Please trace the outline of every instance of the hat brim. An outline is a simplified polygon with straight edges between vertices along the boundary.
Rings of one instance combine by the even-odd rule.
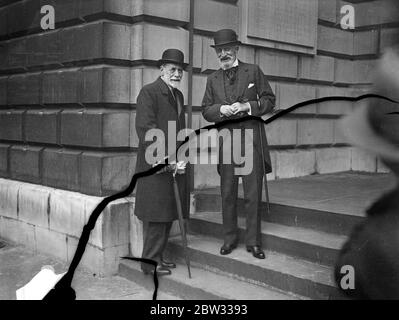
[[[213,45],[210,45],[210,47],[214,48],[222,46],[231,45],[239,45],[243,44],[239,41],[232,41],[234,42],[229,42],[221,43]]]
[[[375,131],[370,125],[368,117],[368,112],[370,105],[360,106],[352,113],[341,120],[339,124],[339,128],[343,134],[352,145],[359,147],[377,155],[385,159],[399,162],[399,148],[386,140],[375,132]]]
[[[173,60],[163,59],[160,60],[159,59],[157,64],[159,68],[161,65],[169,63],[178,65],[182,67],[184,71],[185,69],[186,71],[186,69],[189,65],[190,64],[178,62]]]

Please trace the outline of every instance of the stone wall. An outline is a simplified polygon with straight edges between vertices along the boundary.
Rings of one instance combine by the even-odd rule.
[[[13,214],[0,211],[1,236],[68,259],[88,213],[82,206],[86,202],[115,193],[128,185],[134,171],[138,139],[134,128],[136,98],[142,86],[158,77],[156,63],[165,48],[174,47],[183,50],[188,60],[189,37],[188,26],[190,9],[188,0],[155,0],[0,0],[0,175],[3,188],[0,197],[12,197],[5,202],[13,208]],[[277,108],[283,109],[304,100],[331,95],[355,96],[367,92],[372,78],[372,69],[383,48],[390,45],[398,34],[398,25],[394,18],[397,0],[355,1],[356,30],[344,31],[339,26],[341,6],[350,2],[338,0],[309,1],[316,16],[312,17],[312,41],[301,43],[304,33],[287,36],[288,43],[276,42],[275,33],[261,39],[249,35],[260,34],[249,21],[255,13],[248,0],[195,0],[193,76],[193,129],[207,124],[200,114],[200,107],[207,75],[218,68],[214,51],[210,46],[213,32],[221,28],[236,28],[244,44],[239,53],[241,60],[259,64],[268,78],[277,97]],[[269,179],[287,178],[311,174],[351,170],[378,172],[385,170],[375,158],[350,147],[337,130],[337,120],[353,108],[352,104],[330,102],[298,110],[268,126],[267,130],[274,170]],[[106,258],[113,262],[120,253],[111,248],[119,247],[126,251],[126,242],[112,242],[110,247],[91,242],[89,251],[101,261],[94,269],[113,270],[104,265]],[[219,181],[214,165],[196,165],[194,169],[194,188],[218,185]],[[40,7],[46,3],[55,7],[56,30],[43,31],[40,27]],[[104,240],[114,236],[107,232],[107,212],[100,223]],[[126,219],[128,204],[118,203],[114,208]],[[186,72],[183,87],[186,104],[189,90]],[[75,221],[65,207],[76,206],[71,210],[80,217]],[[290,26],[289,14],[278,16]],[[31,183],[36,185],[39,196],[33,196]],[[271,0],[268,5],[280,6],[281,1]],[[64,222],[57,226],[58,213]],[[139,252],[139,248],[133,243],[132,251]],[[36,206],[41,209],[37,212],[29,209]]]

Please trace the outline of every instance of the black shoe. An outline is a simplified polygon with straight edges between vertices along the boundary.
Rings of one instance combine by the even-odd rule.
[[[265,259],[265,254],[263,250],[262,250],[260,246],[247,246],[247,250],[248,252],[252,252],[252,255],[256,258],[261,259]]]
[[[171,275],[171,270],[162,266],[158,266],[156,269],[157,274],[158,276]],[[152,270],[143,270],[143,273],[147,275],[150,274],[154,274],[154,271]]]
[[[160,265],[163,267],[171,269],[172,268],[176,268],[176,264],[172,262],[169,262],[161,260]]]
[[[225,244],[221,247],[220,252],[221,255],[227,255],[231,253],[236,247],[237,249],[237,243],[235,243],[231,245],[227,245]]]

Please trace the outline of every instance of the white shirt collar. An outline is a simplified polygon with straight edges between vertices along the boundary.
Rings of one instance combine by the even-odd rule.
[[[231,68],[236,67],[238,66],[239,62],[237,58],[236,59]],[[222,69],[225,70],[229,70],[227,69]]]

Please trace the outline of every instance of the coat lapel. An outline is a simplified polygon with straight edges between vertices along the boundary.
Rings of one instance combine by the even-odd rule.
[[[224,99],[224,103],[227,103],[226,90],[225,92],[224,79],[223,71],[224,70],[221,69],[217,70],[214,77],[216,80],[214,83],[216,87],[216,92],[219,92]]]
[[[237,92],[239,97],[244,98],[245,96],[248,83],[249,76],[248,67],[246,64],[240,61],[239,60],[238,71],[238,76]]]
[[[167,97],[169,104],[177,114],[177,104],[175,99],[172,94],[171,90],[170,90],[165,82],[159,77],[158,79],[158,83],[160,88],[161,93],[166,97]]]

